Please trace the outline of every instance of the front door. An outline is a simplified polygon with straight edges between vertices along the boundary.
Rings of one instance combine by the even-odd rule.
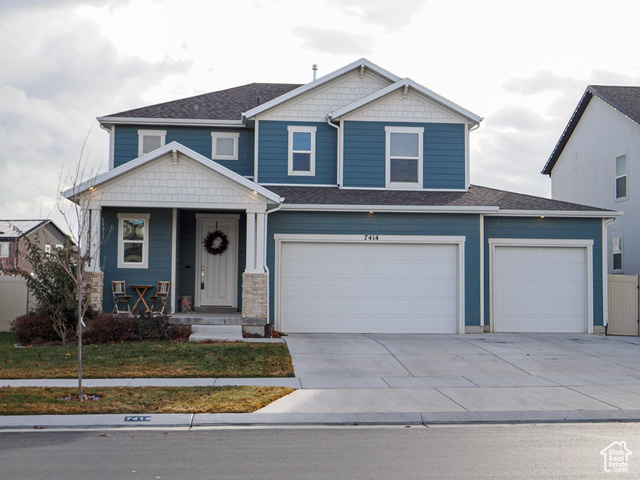
[[[205,307],[237,307],[238,240],[239,215],[220,215],[216,216],[202,215],[197,215],[197,241],[196,250],[197,254],[196,287],[196,306]],[[209,240],[216,238],[206,246],[205,241],[209,235]],[[227,243],[226,249],[220,247],[223,243]]]

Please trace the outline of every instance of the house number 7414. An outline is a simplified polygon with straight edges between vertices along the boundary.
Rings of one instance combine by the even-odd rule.
[[[379,236],[377,235],[364,235],[364,240],[367,241],[377,241],[379,240]]]

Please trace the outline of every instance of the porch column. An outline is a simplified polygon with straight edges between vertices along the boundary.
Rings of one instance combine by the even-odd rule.
[[[104,276],[100,264],[100,249],[102,241],[101,230],[101,207],[87,209],[83,213],[83,227],[81,232],[80,247],[83,253],[88,251],[89,255],[88,261],[85,267],[85,276],[86,280],[85,285],[89,285],[89,301],[92,308],[97,311],[101,311],[104,291]]]
[[[265,244],[266,238],[265,223],[265,207],[255,206],[252,212],[247,209],[247,233],[246,268],[242,278],[242,316],[245,323],[244,330],[253,333],[264,334],[264,330],[268,316],[268,282],[264,267],[265,263]]]

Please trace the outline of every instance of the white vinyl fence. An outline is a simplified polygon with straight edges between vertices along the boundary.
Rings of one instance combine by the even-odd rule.
[[[26,282],[22,277],[4,276],[0,275],[0,331],[9,331],[11,322],[20,316],[26,314],[27,310],[27,297],[28,291]],[[29,308],[33,308],[35,301],[34,297],[30,293],[29,298]]]
[[[607,335],[639,336],[639,306],[640,302],[638,289],[639,281],[639,275],[608,275],[608,301],[609,317],[607,331]]]

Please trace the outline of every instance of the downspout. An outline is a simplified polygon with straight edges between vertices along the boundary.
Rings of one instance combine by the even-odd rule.
[[[341,127],[332,123],[329,113],[328,115],[327,113],[326,120],[329,125],[337,130],[337,158],[336,156],[337,164],[337,184],[339,188],[341,185],[341,172],[342,168],[341,155],[341,147],[340,143],[341,133]]]
[[[608,259],[608,227],[614,223],[617,219],[617,217],[607,219],[603,219],[602,248],[602,269],[603,281],[602,279],[603,287],[603,324],[605,331],[605,336],[607,335],[608,325]]]
[[[115,159],[114,160],[115,133],[115,125],[113,125],[109,128],[104,125],[100,122],[100,127],[109,133],[110,137],[109,142],[109,161],[108,170],[114,169],[114,165]]]
[[[281,197],[281,200],[279,204],[276,208],[269,210],[265,211],[265,220],[264,233],[265,237],[264,244],[264,264],[263,266],[267,275],[267,323],[270,324],[270,295],[271,291],[270,280],[270,271],[267,264],[267,255],[268,233],[268,215],[277,211],[281,209],[283,205],[285,199]],[[273,324],[273,328],[275,328],[275,324]]]

